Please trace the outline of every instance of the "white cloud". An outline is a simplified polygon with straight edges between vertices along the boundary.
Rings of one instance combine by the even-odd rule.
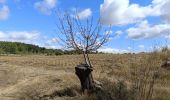
[[[6,32],[0,31],[0,41],[5,41],[20,42],[34,44],[36,42],[37,42],[38,39],[40,39],[40,33],[36,31],[29,32],[25,31],[12,31]]]
[[[124,25],[132,23],[135,23],[148,17],[149,16],[162,16],[166,21],[170,22],[170,15],[169,11],[170,7],[170,0],[152,0],[152,1],[149,5],[145,6],[140,6],[139,4],[131,3],[130,5],[129,0],[104,0],[104,3],[100,5],[100,9],[101,21],[104,23],[102,24],[111,25]]]
[[[169,14],[170,7],[170,0],[168,2],[168,0],[167,1],[166,3],[163,4],[160,9],[161,9],[161,16],[166,23],[170,23],[170,12]],[[165,0],[164,3],[166,1],[166,0]]]
[[[57,38],[53,38],[48,40],[47,37],[41,35],[40,32],[36,31],[9,31],[3,32],[5,31],[0,31],[0,41],[5,41],[14,42],[18,42],[30,44],[39,45],[41,47],[51,48],[54,49],[61,48],[58,44],[57,46],[58,40]]]
[[[166,34],[163,36],[167,39],[170,39],[170,32]]]
[[[58,42],[59,42],[58,38],[53,38],[49,40],[45,43],[48,45],[54,44]]]
[[[128,47],[128,50],[132,50],[132,47]]]
[[[36,9],[44,14],[49,15],[51,14],[53,8],[54,9],[55,8],[57,1],[58,0],[41,0],[43,1],[36,2],[34,5],[34,6]]]
[[[138,45],[139,48],[144,49],[146,47],[143,45]]]
[[[0,20],[6,20],[9,16],[10,11],[8,7],[9,6],[4,6],[6,5],[2,6],[2,8],[0,8]]]
[[[50,48],[55,49],[62,48],[58,45],[56,44],[60,41],[59,40],[58,38],[53,38],[49,40],[48,40],[45,42],[44,47],[52,49]]]
[[[85,19],[91,16],[92,14],[92,12],[90,8],[88,8],[82,11],[77,14],[80,20],[81,19]]]
[[[128,52],[130,51],[121,49],[111,48],[102,48],[97,50],[100,52],[107,53],[121,53],[119,54],[126,53],[130,53]]]
[[[51,43],[55,43],[59,42],[58,38],[52,38],[51,41]]]
[[[149,4],[145,6],[140,6],[139,4],[131,3],[130,5],[129,0],[104,0],[104,3],[100,5],[100,10],[101,20],[103,24],[108,25],[126,25],[134,23],[137,25],[135,26],[133,26],[125,31],[128,33],[128,37],[134,39],[140,39],[151,38],[159,36],[163,36],[167,38],[169,38],[170,36],[170,15],[169,11],[170,7],[170,0],[151,0],[153,1]],[[149,21],[146,21],[149,16],[156,17],[160,17],[162,22],[159,24],[152,25],[147,22]]]
[[[122,25],[136,22],[146,17],[155,14],[153,15],[157,15],[158,14],[152,11],[154,11],[152,5],[150,5],[143,7],[138,4],[129,4],[129,0],[104,0],[104,3],[100,5],[100,10],[101,20],[103,24],[110,25]]]
[[[128,37],[134,39],[139,39],[152,38],[162,35],[168,35],[166,34],[170,33],[170,24],[163,24],[153,25],[149,25],[148,21],[144,20],[146,21],[143,21],[136,26],[130,28],[126,30],[128,34]]]

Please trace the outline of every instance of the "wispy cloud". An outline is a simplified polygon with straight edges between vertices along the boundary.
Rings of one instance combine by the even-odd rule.
[[[130,51],[129,50],[121,49],[113,48],[109,48],[105,47],[105,48],[98,49],[99,52],[108,53],[116,53],[114,54],[118,53],[122,54],[123,53],[129,53]]]
[[[90,8],[85,9],[83,11],[79,12],[78,11],[77,17],[78,15],[79,19],[85,19],[91,16],[92,14],[92,12]]]
[[[21,42],[25,43],[34,44],[38,41],[37,40],[41,38],[40,33],[36,31],[30,31],[32,32],[24,31],[10,31],[6,32],[0,31],[0,41],[6,41],[17,42]]]
[[[137,46],[141,49],[144,49],[146,47],[143,45],[139,45]]]
[[[53,9],[55,8],[57,1],[58,0],[41,0],[43,1],[36,2],[34,5],[35,8],[39,11],[44,14],[49,15],[51,14]]]
[[[126,30],[128,34],[128,37],[132,39],[140,39],[153,38],[161,35],[165,35],[170,32],[170,24],[163,24],[153,25],[149,25],[148,21],[146,20],[144,21],[143,21],[136,26],[130,28]]]
[[[44,47],[52,49],[50,48],[55,49],[62,48],[58,45],[59,39],[58,38],[52,38],[48,40],[44,43]]]
[[[4,20],[8,19],[10,12],[9,8],[7,7],[9,6],[4,5],[4,7],[3,5],[1,9],[0,7],[0,20]]]

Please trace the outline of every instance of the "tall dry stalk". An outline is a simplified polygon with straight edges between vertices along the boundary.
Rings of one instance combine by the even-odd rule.
[[[148,56],[144,55],[141,55],[141,58],[137,59],[137,58],[133,60],[138,60],[139,60],[138,64],[137,61],[135,62],[137,63],[132,63],[132,67],[131,71],[132,75],[131,74],[132,81],[132,85],[131,85],[133,89],[133,93],[135,94],[132,94],[136,97],[135,100],[152,100],[154,89],[154,87],[158,78],[159,78],[160,66],[161,63],[159,62],[160,60],[159,55],[158,57],[157,52],[153,52],[153,53],[146,55]],[[144,60],[140,59],[143,58]]]

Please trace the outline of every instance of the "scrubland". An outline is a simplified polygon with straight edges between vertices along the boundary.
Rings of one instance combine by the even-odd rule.
[[[1,55],[0,58],[0,100],[95,100],[99,99],[104,100],[118,100],[117,97],[120,100],[170,100],[170,70],[165,69],[161,68],[162,60],[168,56],[163,53],[144,53],[140,54],[91,54],[90,57],[93,67],[94,67],[93,74],[94,79],[102,83],[103,91],[95,93],[87,94],[81,94],[81,88],[80,83],[76,75],[74,70],[75,66],[83,62],[82,55],[68,55],[56,56],[34,55]],[[133,86],[138,88],[136,92],[129,92]]]

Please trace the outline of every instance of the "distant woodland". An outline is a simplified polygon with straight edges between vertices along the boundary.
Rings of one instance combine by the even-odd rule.
[[[71,54],[80,54],[80,52],[73,50],[69,50],[53,49],[48,49],[44,47],[40,47],[36,45],[28,44],[17,42],[10,42],[0,41],[0,54],[39,54],[52,55],[56,55]]]

